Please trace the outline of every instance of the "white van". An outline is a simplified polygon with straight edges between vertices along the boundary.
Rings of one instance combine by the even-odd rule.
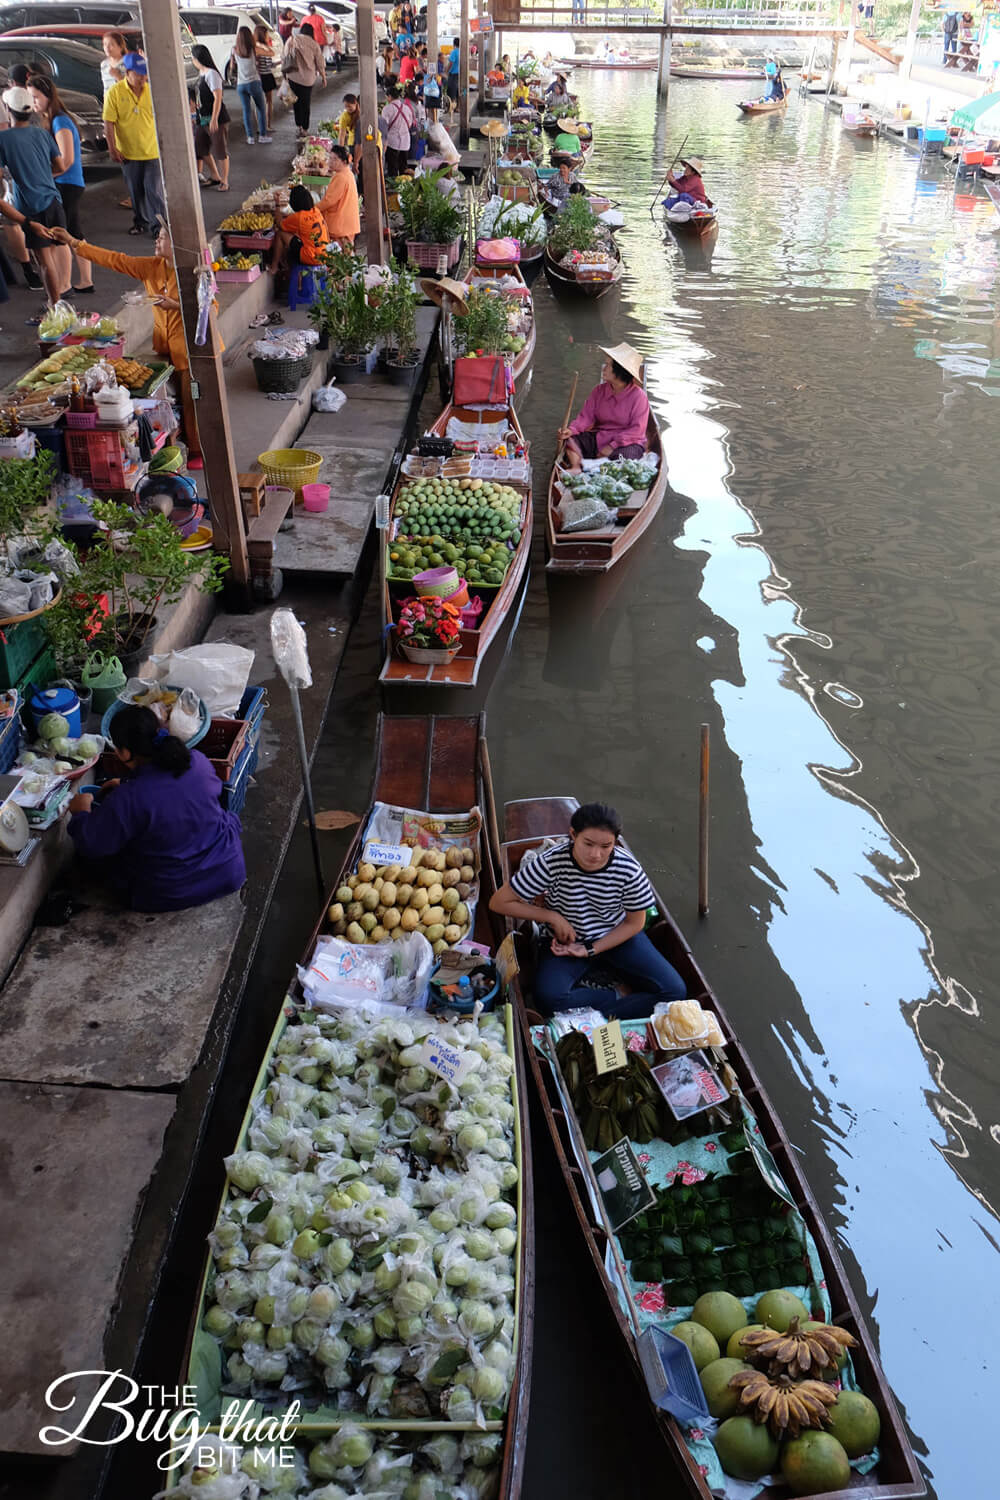
[[[243,25],[252,31],[261,23],[270,27],[270,22],[264,12],[242,6],[202,6],[182,5],[180,15],[192,33],[196,44],[204,45],[211,54],[214,65],[228,83],[235,82],[235,70],[230,65],[230,57],[235,44],[237,31]],[[275,47],[275,63],[280,63],[281,48],[278,33],[274,29],[272,37]],[[280,77],[280,66],[275,71]]]

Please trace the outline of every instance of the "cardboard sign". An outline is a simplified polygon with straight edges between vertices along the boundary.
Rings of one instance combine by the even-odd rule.
[[[469,27],[472,34],[492,34],[494,30],[494,24],[492,16],[488,15],[480,17],[474,17],[470,19]]]
[[[520,971],[516,955],[513,933],[509,933],[502,941],[497,951],[495,962],[502,984],[506,987]]]
[[[405,845],[397,846],[371,841],[365,844],[361,862],[372,863],[376,868],[391,865],[400,865],[404,868],[409,866],[413,850]]]
[[[702,1051],[694,1050],[656,1066],[651,1071],[674,1118],[679,1121],[720,1104],[730,1096]]]
[[[656,1193],[647,1180],[628,1139],[624,1137],[608,1151],[593,1161],[593,1169],[597,1185],[610,1226],[616,1232],[625,1224],[656,1202]]]
[[[473,1054],[464,1049],[456,1048],[441,1040],[432,1037],[426,1039],[422,1045],[422,1061],[447,1081],[456,1085],[461,1083],[474,1066],[473,1059],[478,1054]]]
[[[625,1067],[627,1063],[627,1054],[620,1021],[616,1019],[596,1029],[592,1037],[596,1070],[599,1075]]]

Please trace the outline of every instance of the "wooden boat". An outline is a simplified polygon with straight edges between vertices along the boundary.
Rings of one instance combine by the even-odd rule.
[[[661,506],[667,487],[667,473],[658,425],[650,412],[647,430],[646,450],[657,454],[660,460],[658,470],[644,501],[638,507],[620,507],[616,524],[602,530],[565,533],[556,531],[558,461],[562,454],[561,449],[550,476],[546,511],[547,571],[574,574],[607,572],[627,554],[650,525]]]
[[[610,279],[602,280],[581,280],[572,272],[557,263],[546,244],[544,256],[544,268],[550,284],[554,290],[595,300],[605,296],[619,284],[623,273],[620,251],[613,243],[610,251],[615,263]]]
[[[845,111],[842,116],[842,128],[848,133],[860,138],[870,138],[876,136],[878,132],[878,119],[866,111],[852,112]]]
[[[709,234],[718,229],[718,211],[714,206],[705,211],[691,214],[687,216],[678,213],[676,209],[665,209],[665,220],[672,231],[678,236],[697,237]]]
[[[832,1238],[778,1116],[720,1004],[661,897],[656,893],[657,920],[647,929],[650,939],[685,979],[689,995],[698,997],[716,1013],[725,1042],[725,1052],[738,1092],[756,1120],[762,1138],[816,1246],[832,1307],[831,1321],[850,1330],[858,1344],[851,1352],[860,1386],[878,1408],[881,1420],[880,1457],[876,1468],[865,1477],[853,1471],[850,1489],[824,1493],[820,1500],[916,1500],[927,1492],[894,1400]],[[529,1065],[577,1219],[609,1307],[640,1382],[644,1386],[633,1324],[621,1301],[614,1264],[619,1251],[591,1197],[587,1154],[564,1094],[559,1089],[550,1060],[535,1046],[531,1025],[541,1019],[529,1010],[532,954],[527,934],[516,932],[515,943],[520,971],[510,986],[524,1030]],[[508,803],[504,810],[505,842],[501,844],[491,787],[486,783],[487,821],[498,846],[499,877],[507,881],[527,850],[549,835],[562,836],[577,805],[575,798],[549,797]],[[666,1412],[653,1408],[653,1416],[682,1473],[686,1493],[700,1500],[710,1500],[711,1493],[679,1425]],[[763,1500],[789,1494],[785,1484],[764,1488]]]
[[[529,562],[533,521],[532,493],[530,486],[522,500],[520,518],[521,536],[502,582],[497,588],[472,585],[471,590],[483,596],[486,607],[475,629],[461,629],[459,652],[450,663],[428,664],[409,661],[397,649],[397,634],[392,628],[394,600],[412,596],[413,590],[405,581],[392,581],[387,577],[386,552],[382,552],[382,574],[383,624],[387,648],[386,658],[380,673],[380,681],[391,685],[471,687],[476,684],[483,659],[514,605]],[[496,425],[499,433],[511,425],[523,442],[523,435],[513,406],[498,412],[469,410],[449,403],[431,428],[432,435],[445,437],[450,417],[487,426]],[[394,495],[390,515],[390,533],[392,528],[395,500],[405,479],[401,476]]]
[[[669,69],[671,77],[709,81],[741,81],[762,79],[766,76],[763,70],[733,68],[729,69],[716,69],[708,67],[686,66],[673,66]]]
[[[742,113],[749,116],[772,113],[782,110],[787,106],[789,97],[787,89],[784,97],[780,100],[764,98],[754,101],[739,102],[738,107]]]
[[[483,717],[380,717],[376,737],[376,760],[368,815],[376,802],[419,811],[467,816],[472,812],[480,825],[484,794],[481,773]],[[512,1014],[509,1028],[514,1066],[515,1150],[520,1176],[517,1189],[518,1243],[515,1255],[515,1363],[507,1406],[500,1425],[503,1434],[498,1491],[503,1500],[519,1500],[523,1482],[532,1360],[535,1268],[532,1163],[526,1065],[521,1030]],[[216,1422],[222,1361],[226,1353],[201,1327],[211,1261],[209,1254],[190,1326],[185,1361],[186,1383],[194,1389],[204,1425]],[[484,831],[468,837],[479,857],[479,895],[471,937],[489,947],[493,932],[487,904],[497,884],[492,847]],[[336,890],[360,864],[369,818],[365,816],[323,906],[301,961],[307,966],[320,935],[329,930],[328,909]],[[383,1440],[403,1426],[406,1438],[431,1438],[444,1431],[453,1436],[458,1430],[443,1417],[419,1422],[356,1418]],[[298,1434],[311,1445],[331,1434],[330,1418],[311,1410],[306,1398],[300,1426],[283,1433],[282,1441],[293,1442]],[[293,1010],[283,992],[277,1020],[251,1093],[251,1105],[265,1084],[267,1067],[278,1048]],[[252,1111],[249,1105],[237,1138],[237,1146],[244,1145]],[[293,1001],[302,999],[294,974],[289,992]]]
[[[476,264],[467,271],[463,279],[470,287],[476,280],[485,281],[511,276],[527,290],[527,282],[519,264],[494,264],[486,265]],[[536,341],[536,326],[530,292],[526,299],[528,311],[531,315],[530,328],[524,348],[515,357],[513,363],[513,376],[516,389],[519,380],[528,368],[534,356]]]
[[[656,69],[657,64],[655,59],[633,58],[610,61],[605,61],[595,58],[576,58],[571,65],[580,70],[652,71]]]

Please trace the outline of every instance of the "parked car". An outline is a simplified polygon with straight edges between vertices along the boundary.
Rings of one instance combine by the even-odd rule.
[[[103,86],[100,79],[100,67],[103,56],[102,41],[105,32],[110,29],[121,31],[130,47],[144,51],[143,33],[134,19],[121,26],[110,27],[102,24],[67,24],[48,28],[30,27],[9,32],[0,37],[0,41],[10,38],[17,40],[42,40],[53,45],[62,42],[87,49],[91,56],[89,60],[96,66],[98,75],[97,98],[103,98]],[[197,71],[191,57],[192,36],[186,24],[181,20],[182,49],[185,65],[185,75],[189,83],[197,79]]]
[[[196,43],[206,46],[212,56],[214,64],[227,83],[235,83],[235,70],[230,61],[238,29],[245,25],[252,31],[260,22],[273,31],[276,62],[280,62],[280,38],[265,12],[243,6],[197,6],[183,5],[179,13],[190,30]]]
[[[87,164],[109,160],[103,126],[101,101],[94,96],[69,88],[60,88],[60,95],[80,134],[82,150],[88,155]],[[0,90],[5,90],[9,85],[7,66],[0,64]]]
[[[0,32],[28,28],[47,31],[53,27],[79,23],[101,25],[106,29],[117,29],[138,23],[138,4],[120,0],[115,3],[106,3],[102,0],[92,4],[66,3],[66,0],[34,0],[30,3],[20,3],[16,0],[0,4]]]
[[[100,100],[104,97],[100,71],[100,54],[81,41],[36,34],[29,32],[0,35],[0,65],[8,69],[18,62],[26,64],[31,71],[50,75],[61,89],[73,90]]]

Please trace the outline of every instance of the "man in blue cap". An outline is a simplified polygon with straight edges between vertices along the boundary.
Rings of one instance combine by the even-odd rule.
[[[103,110],[105,133],[111,158],[121,164],[132,202],[134,221],[129,233],[135,235],[146,233],[156,235],[166,214],[151,93],[148,85],[146,59],[137,52],[129,52],[122,57],[119,65],[124,71],[124,78],[112,86],[105,95]]]

